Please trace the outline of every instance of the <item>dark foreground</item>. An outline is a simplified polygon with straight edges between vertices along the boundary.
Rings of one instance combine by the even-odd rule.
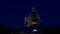
[[[33,33],[34,32],[30,33],[30,29],[29,31],[28,29],[29,32],[26,32],[27,30],[24,30],[26,29],[22,27],[14,29],[12,28],[9,29],[4,27],[3,25],[0,25],[0,34],[56,34],[60,34],[60,27],[54,28],[51,27],[47,25],[46,27],[42,29],[42,33],[40,32],[41,33],[37,32],[35,32]]]

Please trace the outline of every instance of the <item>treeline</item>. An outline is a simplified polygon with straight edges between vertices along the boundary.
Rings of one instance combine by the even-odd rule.
[[[17,29],[17,30],[14,29],[8,29],[4,27],[4,26],[0,24],[0,34],[14,34],[19,33],[16,31],[19,30],[21,31],[22,34],[23,32],[23,28],[22,27]],[[46,34],[60,34],[60,27],[56,28],[53,28],[47,25],[45,28],[44,27],[42,31],[44,31],[41,33]]]
[[[0,34],[12,34],[14,31],[14,29],[9,29],[4,27],[4,25],[0,24]]]
[[[43,34],[60,34],[60,27],[54,28],[47,25],[43,30]]]
[[[22,34],[24,30],[23,27],[12,29],[14,28],[6,28],[4,25],[0,24],[0,34],[18,34],[20,32],[22,32],[20,34]],[[18,32],[18,31],[19,31],[19,32]]]

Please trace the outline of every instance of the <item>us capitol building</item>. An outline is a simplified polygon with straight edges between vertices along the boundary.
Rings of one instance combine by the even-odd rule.
[[[25,27],[22,29],[19,28],[18,31],[19,29],[23,31],[18,32],[21,34],[40,34],[40,26],[41,22],[40,24],[40,19],[39,15],[35,9],[36,8],[32,7],[32,12],[28,15],[29,16],[25,18],[25,25],[24,23]]]
[[[27,18],[26,23],[26,28],[25,33],[28,34],[40,34],[40,19],[39,15],[36,11],[34,7],[33,6],[32,11]]]

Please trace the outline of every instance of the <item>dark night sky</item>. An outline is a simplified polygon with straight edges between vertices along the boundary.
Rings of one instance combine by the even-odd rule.
[[[0,2],[0,9],[1,7],[0,12],[0,23],[5,25],[5,26],[9,28],[13,28],[17,26],[17,25],[21,25],[22,26],[24,22],[24,17],[28,15],[31,11],[33,9],[31,9],[33,5],[36,9],[36,10],[39,14],[41,19],[41,23],[42,27],[46,24],[47,24],[54,27],[60,26],[60,19],[59,10],[60,12],[59,6],[59,2],[58,2],[55,0],[54,1],[52,0],[47,1],[49,0],[11,0],[5,1],[7,0],[3,0],[1,1]]]

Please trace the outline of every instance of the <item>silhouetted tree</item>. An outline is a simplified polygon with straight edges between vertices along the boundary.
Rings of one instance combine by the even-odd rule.
[[[52,30],[50,26],[49,25],[45,25],[47,26],[43,29],[43,34],[51,34],[52,32],[51,33]]]
[[[0,33],[3,34],[4,32],[4,27],[1,23],[0,25]]]
[[[43,30],[43,34],[60,34],[60,27],[54,28],[51,27],[47,25],[46,26]]]
[[[56,34],[56,33],[60,34],[60,28],[54,28],[53,27],[52,32]]]
[[[14,34],[15,29],[11,28],[12,29],[8,29],[8,33],[10,34]]]

